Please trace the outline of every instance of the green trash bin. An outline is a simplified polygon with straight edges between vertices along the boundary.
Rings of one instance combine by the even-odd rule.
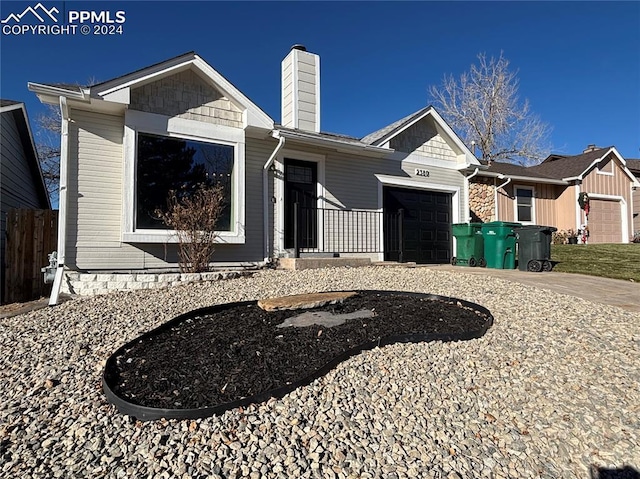
[[[461,223],[452,225],[452,233],[456,240],[456,254],[451,260],[451,265],[467,265],[471,267],[479,266],[482,267],[486,266],[486,261],[484,258],[484,241],[481,229],[482,223]]]
[[[527,225],[514,229],[518,245],[518,269],[522,271],[530,271],[534,272],[547,271],[551,271],[553,266],[550,260],[551,252],[552,233],[558,229],[550,226]]]
[[[515,269],[516,243],[516,235],[513,229],[521,226],[521,223],[515,223],[496,221],[494,222],[484,223],[481,228],[484,241],[484,256],[487,263],[487,267],[495,269]]]

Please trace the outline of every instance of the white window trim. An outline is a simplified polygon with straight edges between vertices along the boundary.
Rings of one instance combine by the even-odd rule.
[[[536,201],[535,192],[535,187],[531,186],[519,185],[513,185],[514,191],[513,190],[514,199],[514,221],[521,223],[525,225],[531,225],[536,224],[536,210],[535,205]],[[524,189],[532,191],[531,201],[531,221],[523,221],[519,220],[518,215],[518,199],[517,190],[520,189]]]
[[[606,164],[610,165],[611,170],[612,171],[608,172],[605,170],[601,170],[599,167],[599,163],[596,167],[596,174],[600,175],[609,176],[614,176],[615,168],[615,163],[613,158],[611,158]],[[603,159],[600,163],[602,163]]]
[[[452,224],[460,223],[460,187],[433,183],[429,183],[419,179],[401,177],[379,174],[374,174],[378,181],[378,211],[384,212],[383,193],[383,187],[388,186],[403,187],[411,189],[417,189],[425,191],[431,191],[452,193]],[[381,222],[378,233],[380,238],[384,239],[383,223]],[[379,255],[379,261],[384,261],[384,242],[382,245],[382,251]],[[452,236],[452,251],[456,251],[456,238]]]
[[[325,170],[326,156],[321,154],[307,152],[289,149],[284,149],[279,152],[274,162],[276,170],[275,181],[276,179],[275,189],[277,216],[275,227],[276,244],[277,248],[276,254],[285,252],[284,225],[285,207],[284,200],[284,186],[285,182],[284,171],[284,164],[285,158],[295,160],[313,162],[317,163],[317,208],[323,208],[325,204]],[[318,246],[322,251],[323,245],[324,235],[320,228],[321,220],[321,215],[317,215],[319,224],[318,229]]]
[[[216,243],[227,244],[245,244],[245,130],[185,119],[131,110],[125,112],[125,121],[123,146],[124,158],[123,198],[122,213],[123,220],[122,241],[132,243],[178,243],[178,233],[174,230],[135,229],[136,195],[137,132],[148,133],[168,137],[234,146],[233,192],[231,222],[232,230],[217,232]]]

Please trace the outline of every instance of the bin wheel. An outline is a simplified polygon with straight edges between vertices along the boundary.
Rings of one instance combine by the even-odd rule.
[[[473,257],[471,257],[468,261],[468,265],[471,267],[475,267],[478,264],[475,258]]]
[[[549,261],[544,261],[542,265],[542,267],[543,271],[548,272],[552,270],[553,266],[553,264]]]
[[[527,265],[527,271],[534,272],[538,272],[542,271],[542,262],[538,260],[530,260]]]
[[[481,258],[478,263],[478,266],[483,268],[487,266],[487,263],[485,258]]]
[[[455,266],[457,263],[457,259],[456,257],[452,257],[451,260],[451,265]]]

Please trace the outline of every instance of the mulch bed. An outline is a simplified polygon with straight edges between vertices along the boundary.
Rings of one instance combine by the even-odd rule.
[[[314,311],[330,311],[337,314],[367,309],[375,311],[376,316],[372,318],[347,320],[345,324],[329,327],[320,326],[276,328],[287,318],[301,314],[304,310],[265,312],[254,303],[238,303],[212,311],[202,310],[185,315],[129,344],[106,368],[105,379],[115,395],[135,405],[166,409],[190,409],[210,407],[239,400],[299,382],[312,376],[337,357],[366,343],[378,341],[383,337],[414,334],[462,335],[470,331],[476,331],[490,324],[491,317],[455,301],[451,302],[428,299],[424,296],[401,293],[362,292],[342,303],[314,309]]]

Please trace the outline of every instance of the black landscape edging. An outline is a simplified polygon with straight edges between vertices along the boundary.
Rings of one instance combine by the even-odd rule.
[[[102,379],[103,389],[108,402],[114,404],[120,412],[144,421],[162,419],[195,419],[209,417],[232,409],[266,401],[271,398],[280,398],[299,387],[307,385],[326,374],[341,362],[363,351],[396,343],[410,343],[434,341],[454,341],[475,339],[483,336],[492,325],[494,319],[489,310],[478,304],[455,298],[431,294],[399,291],[358,290],[357,293],[397,294],[453,303],[469,308],[488,316],[482,327],[460,333],[442,333],[408,334],[388,336],[355,347],[342,353],[309,376],[281,387],[260,393],[238,400],[209,407],[190,409],[169,409],[148,407],[131,403],[114,393],[110,386],[111,372],[115,369],[116,358],[139,341],[168,329],[177,323],[194,316],[210,314],[232,307],[256,304],[257,300],[222,304],[198,309],[178,316],[154,329],[149,331],[120,347],[107,360]]]

